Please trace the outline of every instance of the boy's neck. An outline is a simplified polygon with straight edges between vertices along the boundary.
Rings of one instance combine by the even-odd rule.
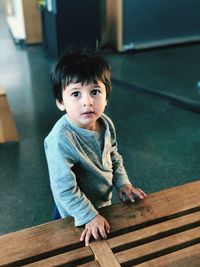
[[[101,135],[103,135],[105,130],[105,129],[102,119],[99,118],[96,122],[96,130],[95,131],[99,133]]]
[[[99,133],[100,135],[104,133],[104,126],[102,120],[99,118],[91,128],[87,128],[81,127],[77,125],[68,118],[67,114],[65,114],[65,116],[69,122],[71,124],[76,126],[76,127],[92,131]]]

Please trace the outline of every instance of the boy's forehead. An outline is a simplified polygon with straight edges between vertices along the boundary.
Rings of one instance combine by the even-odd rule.
[[[80,83],[81,84],[85,84],[98,83],[98,79],[94,78],[84,77],[75,76],[73,77],[67,77],[66,80],[66,84],[68,84],[72,83],[76,84]]]
[[[101,87],[105,87],[104,83],[103,83],[100,81],[92,82],[94,81],[88,82],[89,81],[81,82],[73,80],[72,81],[65,85],[65,89],[67,88],[68,90],[73,89],[80,89],[84,87],[88,87],[89,88],[95,86]]]
[[[97,79],[98,80],[81,80],[77,78],[73,78],[71,79],[67,79],[66,82],[66,86],[71,85],[76,86],[80,86],[80,87],[88,85],[98,85],[103,84],[103,82]]]

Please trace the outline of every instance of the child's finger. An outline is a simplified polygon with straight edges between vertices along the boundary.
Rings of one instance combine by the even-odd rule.
[[[144,199],[145,196],[146,198],[146,194],[140,189],[138,188],[132,188],[132,190],[131,190],[133,194],[137,195],[140,199]]]
[[[96,228],[92,229],[92,234],[95,239],[98,239],[99,238],[98,229],[99,228]]]
[[[80,241],[83,241],[85,238],[87,231],[87,229],[84,229],[82,233],[81,232]]]
[[[144,197],[142,193],[136,189],[132,189],[132,193],[139,197],[141,199],[145,198]]]
[[[105,229],[108,234],[110,231],[110,226],[106,220],[105,223]]]
[[[99,230],[100,234],[102,238],[106,239],[107,237],[104,225],[103,227],[100,227]]]
[[[142,189],[138,188],[136,189],[138,190],[142,193],[145,198],[147,195]]]
[[[89,229],[85,229],[87,230],[85,237],[85,246],[88,246],[89,244],[90,238],[92,235],[91,231]]]
[[[132,191],[130,191],[126,192],[126,193],[128,197],[131,201],[131,202],[135,202],[134,195],[133,197]]]

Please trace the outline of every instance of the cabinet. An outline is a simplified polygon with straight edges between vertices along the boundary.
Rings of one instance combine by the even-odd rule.
[[[7,19],[11,34],[16,42],[24,41],[27,44],[41,43],[42,41],[41,19],[41,16],[40,11],[37,5],[37,1],[35,0],[6,0],[7,15]]]
[[[199,13],[200,7],[200,0],[173,0],[175,1],[162,0],[106,0],[106,25],[107,30],[106,37],[106,41],[114,46],[119,51],[125,51],[129,49],[141,49],[145,48],[189,42],[198,41],[200,40],[200,17]]]
[[[73,0],[69,1],[63,0],[51,0],[47,1],[47,5],[42,9],[42,21],[43,41],[44,47],[48,55],[54,58],[58,58],[68,44],[77,43],[83,43],[88,45],[91,47],[95,47],[100,43],[101,35],[101,25],[100,15],[101,17],[100,4],[101,0]]]

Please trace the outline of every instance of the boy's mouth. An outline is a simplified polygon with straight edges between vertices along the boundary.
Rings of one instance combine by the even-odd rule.
[[[88,118],[86,119],[91,118],[94,116],[95,112],[93,111],[87,111],[85,112],[84,112],[81,114],[83,118]]]
[[[83,112],[82,115],[87,115],[96,113],[93,111],[85,111],[87,112]]]

